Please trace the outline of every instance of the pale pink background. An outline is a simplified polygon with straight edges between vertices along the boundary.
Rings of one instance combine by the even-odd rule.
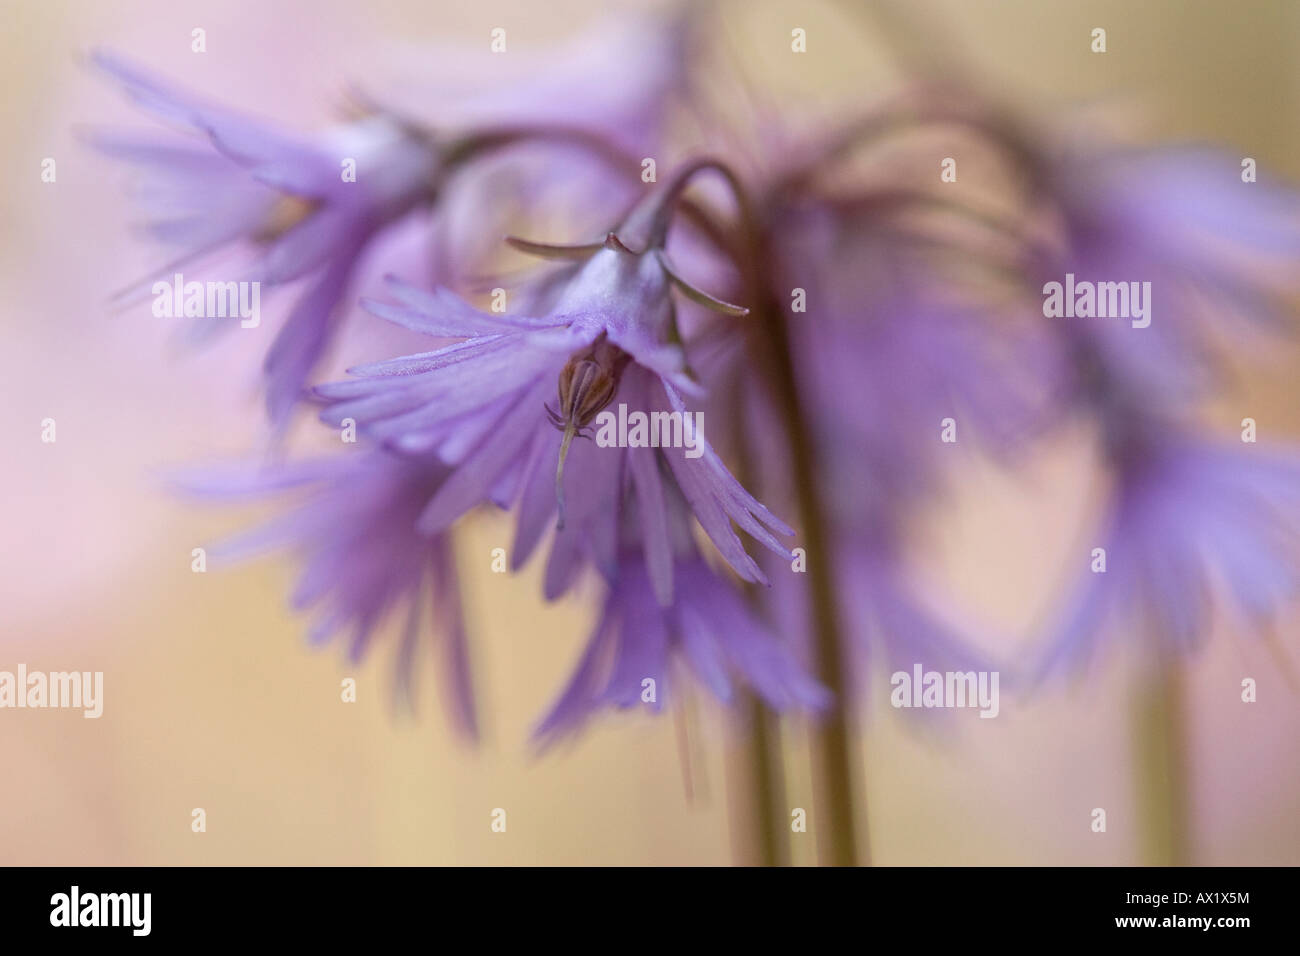
[[[599,9],[592,3],[313,2],[27,1],[8,4],[0,54],[0,108],[5,176],[0,257],[4,522],[0,555],[0,668],[104,670],[106,715],[96,722],[73,712],[0,711],[0,863],[727,863],[733,856],[727,811],[728,727],[700,698],[692,710],[698,793],[685,800],[672,718],[610,717],[569,750],[535,761],[525,747],[527,730],[570,669],[593,613],[589,602],[543,605],[536,568],[515,579],[488,573],[489,549],[509,542],[506,521],[475,518],[462,545],[489,738],[476,754],[450,738],[426,676],[419,722],[395,720],[386,702],[390,657],[382,651],[354,670],[332,651],[310,654],[284,604],[291,566],[265,562],[230,574],[191,574],[189,551],[252,515],[193,510],[160,491],[159,469],[254,449],[261,433],[254,374],[266,338],[238,334],[216,353],[178,360],[145,310],[109,315],[105,297],[160,260],[128,235],[123,173],[76,144],[73,127],[98,122],[149,124],[78,63],[88,48],[104,44],[220,98],[307,128],[324,120],[346,80],[388,67],[396,54],[435,39],[484,46],[492,26],[507,26],[512,44],[550,49]],[[910,731],[894,713],[873,713],[860,743],[875,855],[880,863],[1131,863],[1138,855],[1128,763],[1129,670],[1118,657],[1091,683],[1021,704],[1005,698],[1000,719],[960,721],[955,734],[938,740]],[[1287,2],[947,2],[924,5],[995,84],[1041,106],[1136,97],[1152,135],[1218,138],[1291,175],[1298,175],[1297,6]],[[1226,627],[1191,672],[1198,863],[1300,864],[1300,699],[1258,644]],[[1091,452],[1075,435],[1014,480],[972,462],[956,498],[931,516],[925,545],[947,614],[1027,643],[1085,525]],[[728,41],[795,104],[887,89],[892,73],[884,47],[859,35],[854,17],[833,4],[738,3]],[[1294,349],[1221,409],[1224,423],[1253,415],[1267,437],[1297,436]],[[788,728],[789,805],[812,808],[802,730]],[[798,61],[787,52],[790,27],[809,29],[810,54]],[[1086,52],[1089,29],[1106,26],[1111,50],[1103,59]],[[1297,657],[1295,614],[1284,617],[1278,638]],[[358,678],[360,702],[339,703],[341,677]],[[796,861],[812,861],[814,834],[794,837]],[[1259,680],[1259,703],[1239,703],[1243,676]],[[1109,833],[1091,834],[1088,812],[1108,808]],[[489,832],[492,808],[508,809],[508,833]],[[57,158],[58,183],[40,183],[40,160]],[[57,419],[57,444],[39,442],[41,418]],[[191,808],[207,809],[208,833],[190,833]],[[207,53],[190,53],[190,29],[207,29]]]

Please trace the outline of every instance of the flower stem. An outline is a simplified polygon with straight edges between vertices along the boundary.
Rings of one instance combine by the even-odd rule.
[[[1136,726],[1135,771],[1144,862],[1148,865],[1183,866],[1190,862],[1191,849],[1189,835],[1189,782],[1187,757],[1183,676],[1177,662],[1165,659],[1144,677],[1136,698],[1135,719]]]
[[[802,539],[805,548],[816,676],[835,697],[834,709],[822,716],[813,733],[813,765],[817,815],[814,826],[818,836],[820,862],[824,865],[853,866],[859,862],[855,821],[847,666],[832,576],[833,560],[828,529],[817,484],[817,454],[798,387],[787,326],[778,301],[764,283],[750,283],[760,297],[756,302],[757,331],[766,345],[764,352],[784,427],[793,475]],[[770,275],[770,258],[763,235],[757,232],[753,241],[756,276]],[[863,863],[868,862],[864,833]]]
[[[770,384],[786,438],[803,544],[805,548],[816,676],[834,696],[833,709],[821,717],[814,730],[812,744],[819,859],[823,865],[852,866],[859,862],[853,781],[847,663],[832,575],[831,539],[817,481],[818,454],[798,384],[790,337],[781,301],[769,281],[775,273],[768,232],[735,171],[721,160],[705,157],[685,165],[667,183],[656,204],[637,212],[649,218],[649,245],[661,245],[673,212],[687,185],[701,172],[712,171],[724,178],[736,201],[742,249],[737,257],[753,307],[752,341],[756,358]],[[864,832],[862,861],[869,861]]]
[[[744,206],[745,198],[741,185],[731,168],[719,159],[705,156],[686,163],[675,171],[660,189],[647,195],[629,214],[619,228],[620,239],[630,239],[641,251],[664,246],[670,224],[680,206],[683,194],[692,181],[702,172],[716,172],[725,180],[740,205]],[[742,208],[742,219],[747,219],[746,211]]]
[[[789,831],[787,827],[785,776],[780,727],[780,715],[770,709],[758,694],[742,689],[738,698],[738,710],[743,714],[744,742],[744,797],[734,803],[745,808],[748,840],[736,834],[741,864],[755,863],[764,866],[788,866],[790,861]],[[738,476],[745,487],[758,487],[759,481],[749,447],[741,442],[736,450]],[[744,588],[746,599],[758,615],[762,613],[760,588],[751,584]],[[743,408],[745,396],[738,380],[732,398],[736,410]]]
[[[789,865],[789,849],[784,808],[783,764],[780,747],[778,719],[757,695],[746,692],[738,700],[744,732],[733,786],[736,792],[732,802],[743,825],[733,831],[737,862],[743,865],[784,866]]]

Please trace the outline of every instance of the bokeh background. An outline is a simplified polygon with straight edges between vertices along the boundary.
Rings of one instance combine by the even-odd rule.
[[[165,493],[160,476],[174,466],[248,453],[264,436],[254,377],[264,340],[238,334],[212,354],[181,356],[145,309],[112,314],[107,296],[159,263],[156,251],[131,238],[121,171],[77,142],[77,127],[93,123],[149,124],[80,61],[86,50],[103,44],[210,95],[307,128],[325,121],[346,83],[436,40],[486,47],[492,26],[507,26],[512,49],[552,49],[610,6],[606,3],[419,0],[7,0],[0,52],[4,170],[0,267],[4,521],[0,526],[0,669],[105,671],[105,716],[86,721],[79,711],[0,711],[0,864],[720,864],[746,858],[733,833],[745,810],[727,795],[738,752],[728,720],[697,697],[683,748],[672,716],[610,715],[573,745],[539,758],[526,746],[529,727],[567,676],[595,611],[590,599],[544,605],[537,568],[515,577],[489,573],[490,549],[510,543],[507,519],[476,517],[460,541],[487,737],[476,751],[453,738],[425,673],[417,719],[396,715],[389,699],[391,657],[381,651],[353,669],[334,650],[308,651],[285,601],[293,565],[269,560],[225,573],[191,574],[190,551],[247,522],[251,512],[199,510]],[[1151,138],[1218,141],[1286,176],[1300,179],[1300,5],[1288,0],[1071,0],[932,0],[910,4],[996,88],[1041,111],[1089,105],[1124,112]],[[864,715],[858,756],[878,864],[1126,864],[1140,859],[1130,768],[1131,662],[1117,656],[1086,682],[1019,700],[1006,693],[998,720],[959,720],[944,734],[919,731],[886,707]],[[925,562],[948,615],[980,632],[1010,635],[998,649],[1012,656],[1029,646],[1088,525],[1094,482],[1089,444],[1066,436],[1014,477],[969,461],[963,482],[927,519]],[[1300,695],[1263,645],[1225,625],[1188,672],[1196,863],[1300,864]],[[898,49],[881,31],[917,29],[863,3],[733,3],[719,37],[792,107],[877,96],[895,84]],[[1267,439],[1300,439],[1294,348],[1219,402],[1223,428],[1251,415]],[[802,727],[787,725],[788,805],[812,808]],[[795,863],[814,860],[816,819],[792,844]],[[1298,661],[1295,615],[1281,619],[1277,642]],[[1109,53],[1093,56],[1086,40],[1095,25],[1108,29]],[[810,53],[789,54],[792,27],[808,29]],[[1108,833],[1089,831],[1090,808],[1108,809]],[[358,679],[358,703],[340,702],[341,678]],[[1258,703],[1240,703],[1241,678],[1258,680]],[[378,350],[365,323],[353,326],[353,345]],[[56,418],[58,442],[41,444],[40,421]],[[207,30],[207,53],[190,52],[192,28]],[[192,808],[207,810],[207,833],[190,832]],[[44,157],[57,159],[57,183],[39,181]],[[490,812],[507,809],[507,833],[490,832]]]

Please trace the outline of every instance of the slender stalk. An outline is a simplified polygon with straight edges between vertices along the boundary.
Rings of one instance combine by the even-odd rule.
[[[790,851],[784,764],[781,747],[780,718],[756,693],[743,690],[739,708],[744,715],[745,738],[744,757],[747,772],[746,791],[749,796],[748,822],[753,835],[752,852],[762,866],[787,866],[790,862]],[[746,443],[741,442],[736,451],[738,477],[747,488],[757,487],[760,479]],[[761,613],[760,589],[749,584],[745,589],[745,596],[757,613]],[[744,407],[744,384],[738,380],[733,383],[734,389],[733,400],[738,411]]]
[[[639,170],[639,159],[616,145],[600,134],[578,127],[521,124],[516,126],[489,127],[473,131],[447,141],[443,149],[443,163],[449,167],[458,165],[485,152],[510,147],[527,142],[550,143],[581,148],[605,161],[611,169],[630,172]],[[431,142],[439,142],[435,131],[422,131]]]
[[[847,123],[825,142],[820,143],[803,158],[793,162],[772,185],[772,192],[796,192],[806,189],[824,172],[866,144],[883,140],[890,135],[931,126],[951,125],[983,139],[1004,153],[1015,165],[1030,192],[1045,190],[1043,158],[1032,137],[1010,111],[949,83],[937,86],[919,86],[894,95],[874,109]]]
[[[852,766],[847,664],[831,573],[833,565],[828,529],[817,484],[817,455],[796,378],[786,322],[779,303],[764,282],[750,282],[760,297],[756,302],[757,331],[766,347],[762,349],[777,399],[789,449],[807,569],[816,675],[835,697],[835,708],[814,725],[812,748],[817,817],[813,825],[818,835],[819,859],[823,865],[852,866],[859,862]],[[768,274],[770,259],[763,234],[756,231],[753,239],[755,279]],[[869,862],[864,832],[862,862]]]
[[[1184,866],[1191,862],[1190,802],[1183,679],[1179,663],[1165,659],[1144,677],[1136,698],[1135,721],[1137,736],[1134,754],[1143,858],[1147,865]]]
[[[759,844],[764,865],[784,866],[789,864],[788,830],[783,809],[785,802],[783,779],[784,771],[780,745],[779,719],[756,695],[750,694],[749,717],[754,748],[752,763],[755,778],[754,785],[757,796],[756,823],[760,836]]]
[[[720,160],[706,156],[688,162],[676,170],[660,189],[650,194],[633,209],[619,228],[620,237],[638,243],[643,249],[658,248],[664,245],[670,223],[683,204],[682,196],[695,177],[704,172],[715,172],[724,179],[742,208],[741,217],[747,223],[751,222],[745,193],[739,180],[729,166]]]
[[[778,719],[756,695],[746,693],[737,702],[746,729],[732,773],[733,805],[737,810],[733,838],[737,862],[743,865],[784,866],[789,865],[789,848],[786,825],[783,764],[780,750]]]
[[[753,343],[755,354],[771,382],[789,453],[803,545],[806,553],[816,675],[835,697],[835,707],[815,725],[812,743],[819,859],[823,865],[854,866],[859,861],[853,781],[847,665],[831,571],[833,564],[829,531],[817,484],[818,456],[796,375],[788,329],[780,301],[768,282],[774,266],[767,232],[737,175],[726,163],[706,156],[684,166],[667,184],[655,203],[640,208],[630,218],[646,222],[650,246],[661,245],[672,213],[689,182],[700,172],[714,171],[726,181],[737,203],[743,253],[738,257],[754,307]]]

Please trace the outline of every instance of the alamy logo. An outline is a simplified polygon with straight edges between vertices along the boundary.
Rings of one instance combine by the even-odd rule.
[[[1046,318],[1090,318],[1122,318],[1131,319],[1132,328],[1147,328],[1151,321],[1151,281],[1107,282],[1076,281],[1073,273],[1067,273],[1064,282],[1049,281],[1043,287],[1044,300],[1043,313]]]
[[[891,705],[896,708],[980,708],[980,718],[995,718],[1000,711],[999,688],[1000,675],[998,671],[941,672],[924,670],[922,664],[916,663],[912,672],[898,671],[891,676]]]
[[[647,447],[656,448],[665,447],[684,448],[686,458],[699,458],[703,453],[703,412],[656,411],[648,413],[639,410],[629,413],[626,404],[619,403],[617,414],[607,409],[596,416],[597,429],[595,439],[597,446],[630,448]]]
[[[171,283],[161,280],[152,284],[153,314],[158,317],[226,318],[240,317],[242,328],[256,328],[260,323],[260,283],[256,281],[230,281],[186,282],[181,273],[175,273]]]
[[[151,929],[151,893],[81,893],[78,886],[73,885],[69,893],[56,893],[51,898],[50,925],[56,927],[130,927],[134,936],[149,936]]]
[[[17,672],[0,671],[0,708],[37,709],[48,708],[83,709],[85,718],[99,718],[103,711],[103,672],[28,672],[26,664],[19,664]]]

